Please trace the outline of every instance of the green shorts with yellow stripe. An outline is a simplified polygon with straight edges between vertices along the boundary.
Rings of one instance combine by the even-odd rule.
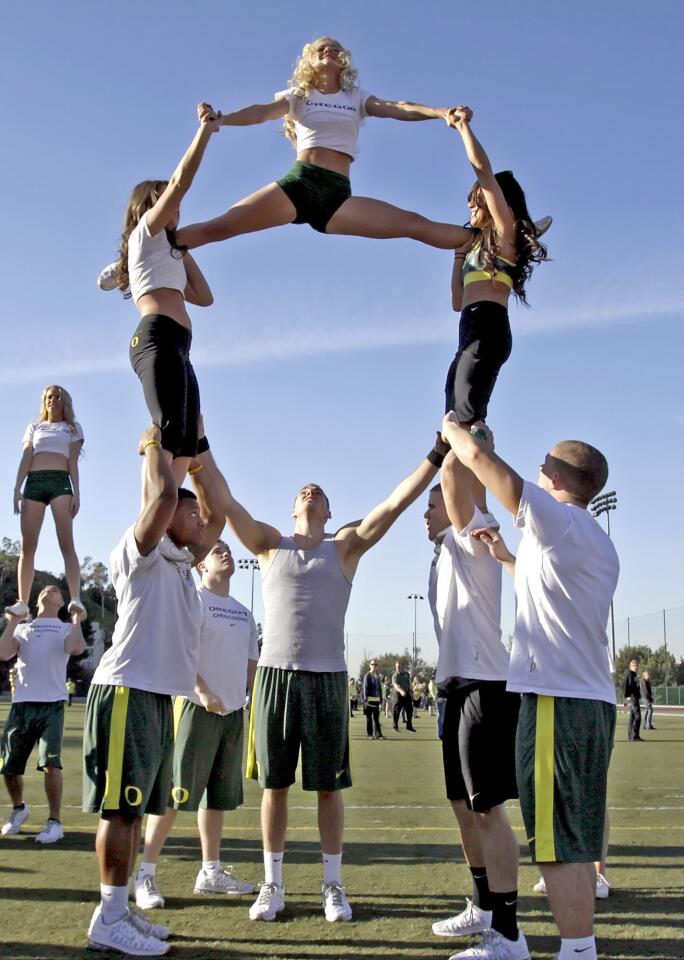
[[[348,676],[346,672],[311,672],[259,666],[256,672],[251,708],[247,768],[247,776],[258,781],[262,788],[282,789],[293,785],[301,751],[302,788],[307,791],[330,792],[352,786],[350,764]]]
[[[174,739],[173,784],[169,805],[178,810],[195,811],[199,808],[226,811],[234,810],[243,803],[242,761],[243,755],[243,712],[241,708],[223,716],[211,712],[183,697],[176,697],[174,703]]]
[[[0,774],[7,776],[23,775],[30,755],[35,745],[39,746],[37,769],[44,770],[48,767],[62,768],[61,755],[64,721],[64,700],[53,702],[21,702],[13,703],[6,721],[0,743]]]
[[[172,783],[173,745],[173,723],[171,696],[119,686],[91,684],[87,700],[84,728],[83,809],[87,812],[101,812],[103,817],[117,813],[131,818],[149,814],[163,815],[167,809]]]
[[[533,862],[593,862],[601,860],[606,802],[608,769],[613,745],[616,713],[615,705],[602,701],[530,694],[523,694],[517,729],[516,754],[516,770],[521,809]]]

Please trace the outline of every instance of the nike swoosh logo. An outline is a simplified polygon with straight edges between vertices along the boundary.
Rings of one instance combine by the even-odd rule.
[[[579,949],[577,948],[574,949],[574,952],[577,954],[584,952],[593,948],[589,945],[588,947]]]
[[[48,754],[47,757],[49,759],[56,758],[60,755],[56,754]]]
[[[508,902],[509,901],[504,901],[504,904],[507,906],[511,906],[517,903],[517,898],[512,901]]]
[[[336,779],[340,779],[342,775],[346,772],[346,768],[337,772],[336,773]]]

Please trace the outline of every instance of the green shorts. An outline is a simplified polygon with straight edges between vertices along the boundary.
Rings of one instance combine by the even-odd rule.
[[[67,495],[72,496],[73,490],[69,472],[60,470],[40,470],[30,472],[27,477],[22,496],[25,499],[42,503],[46,505],[58,497]]]
[[[178,810],[195,811],[199,808],[226,811],[234,810],[243,803],[242,765],[243,747],[243,712],[242,707],[224,716],[209,712],[184,697],[177,697],[174,702],[174,734],[173,783],[169,805]]]
[[[258,781],[264,789],[284,789],[294,783],[301,748],[302,774],[302,788],[309,791],[335,791],[352,786],[350,765],[348,676],[346,672],[321,673],[289,670],[272,667],[257,667],[251,709],[247,766],[247,776]]]
[[[42,771],[47,767],[62,768],[61,755],[64,721],[64,700],[52,702],[23,702],[13,703],[5,723],[0,746],[0,773],[4,776],[23,775],[31,752],[37,742],[39,747],[37,769]]]
[[[172,783],[173,747],[173,721],[171,696],[118,686],[91,684],[87,700],[84,726],[83,809],[87,812],[101,812],[103,817],[117,812],[131,818],[147,813],[161,815],[166,812]]]
[[[293,223],[298,224],[307,223],[319,232],[325,233],[328,222],[343,203],[351,197],[350,178],[329,169],[303,161],[295,161],[293,166],[284,177],[277,181],[277,185],[283,190],[295,207],[297,215]]]
[[[616,706],[607,702],[574,698],[545,696],[523,693],[518,725],[516,747],[516,769],[521,808],[533,862],[571,862],[588,863],[602,860],[602,852],[608,769],[614,739]]]

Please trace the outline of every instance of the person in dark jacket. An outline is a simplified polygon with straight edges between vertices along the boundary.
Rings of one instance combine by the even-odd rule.
[[[646,706],[644,712],[643,723],[644,729],[650,730],[655,728],[652,723],[654,700],[651,684],[650,674],[647,670],[642,673],[642,678],[640,686],[641,700],[645,701]]]
[[[370,660],[370,670],[363,676],[362,692],[368,739],[382,739],[383,737],[379,718],[380,708],[382,700],[382,679],[377,670],[377,660]]]
[[[640,662],[638,658],[631,659],[629,669],[625,672],[624,685],[624,698],[629,704],[630,709],[628,723],[628,737],[629,741],[641,741],[642,739],[639,734],[641,725],[640,690],[638,676],[638,670]]]

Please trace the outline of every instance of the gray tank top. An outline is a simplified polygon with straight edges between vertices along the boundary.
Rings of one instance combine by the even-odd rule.
[[[262,580],[262,593],[265,611],[264,639],[259,665],[265,666],[316,672],[346,671],[344,636],[344,622],[352,585],[343,572],[333,535],[327,535],[315,549],[300,549],[292,537],[283,537],[273,560]]]

